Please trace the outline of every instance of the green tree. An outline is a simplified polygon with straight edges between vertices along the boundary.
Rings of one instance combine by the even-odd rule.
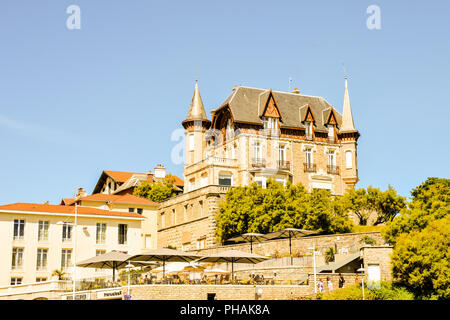
[[[399,216],[394,219],[386,225],[382,232],[386,240],[391,244],[395,244],[396,240],[401,234],[424,229],[430,222],[447,216],[450,212],[450,179],[438,178],[432,177],[411,191],[412,201],[408,204],[409,208],[405,208],[401,211]]]
[[[370,186],[366,189],[362,188],[356,189],[351,188],[341,197],[336,200],[336,206],[339,210],[348,212],[351,211],[358,217],[360,225],[367,225],[368,223],[369,216],[374,213],[376,214],[376,218],[373,224],[376,225],[392,221],[406,205],[405,198],[397,194],[397,193],[393,187],[389,185],[387,191],[381,191],[380,189]]]
[[[334,211],[333,200],[328,190],[315,190],[309,194],[301,184],[295,185],[287,183],[286,187],[273,180],[269,180],[266,188],[262,188],[255,183],[249,186],[231,188],[227,193],[224,200],[219,206],[219,212],[216,216],[216,235],[219,242],[223,242],[229,238],[247,232],[267,233],[290,227],[313,230],[323,233],[350,232],[353,225],[344,212]]]
[[[412,199],[407,208],[403,209],[400,214],[383,228],[382,233],[386,241],[394,245],[392,260],[393,275],[403,284],[409,288],[419,296],[425,298],[433,298],[448,299],[450,295],[450,260],[448,248],[450,244],[450,179],[436,178],[432,177],[411,191]]]
[[[156,202],[160,202],[168,198],[175,196],[176,194],[174,186],[174,178],[165,177],[164,179],[152,182],[144,181],[138,186],[134,189],[133,195],[146,198],[152,201]]]
[[[393,276],[402,284],[406,286],[418,296],[425,298],[450,299],[450,293],[450,215],[445,216],[447,217],[430,222],[427,227],[420,231],[415,230],[409,233],[403,233],[398,237],[392,257]]]
[[[55,269],[52,274],[52,276],[57,276],[58,280],[64,280],[66,273],[61,269]]]

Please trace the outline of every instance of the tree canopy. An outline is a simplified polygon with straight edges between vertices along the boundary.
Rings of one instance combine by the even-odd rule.
[[[219,206],[219,212],[216,216],[217,225],[216,234],[218,241],[222,242],[234,236],[248,232],[267,233],[290,227],[312,230],[325,234],[351,231],[353,225],[345,212],[336,210],[334,202],[328,190],[315,190],[310,193],[300,184],[294,185],[288,182],[286,186],[271,179],[267,184],[267,188],[263,188],[255,183],[251,185],[234,187],[227,192],[225,199]]]
[[[394,245],[392,259],[393,275],[399,282],[412,290],[417,296],[427,298],[440,298],[446,299],[450,298],[450,253],[448,249],[450,245],[450,179],[434,178],[429,179],[411,191],[412,199],[408,208],[403,209],[400,215],[387,224],[381,233],[388,242]]]
[[[367,225],[370,214],[376,214],[376,218],[372,225],[376,225],[392,221],[397,214],[404,208],[406,207],[405,197],[398,195],[394,188],[389,185],[387,190],[383,191],[377,188],[370,186],[366,189],[362,188],[356,189],[351,188],[341,197],[337,199],[337,207],[341,210],[348,212],[351,211],[358,217],[360,225]]]
[[[146,198],[152,201],[156,202],[160,202],[166,199],[176,195],[174,184],[174,178],[165,177],[164,179],[152,182],[144,181],[138,186],[134,190],[133,195]]]

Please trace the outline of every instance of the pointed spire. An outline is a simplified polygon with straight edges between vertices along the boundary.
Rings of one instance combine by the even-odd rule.
[[[185,121],[192,120],[202,120],[209,121],[207,117],[199,91],[198,85],[198,81],[196,78],[194,93],[191,102],[187,117],[186,117]]]
[[[343,106],[342,121],[342,125],[340,129],[341,132],[350,131],[356,131],[353,120],[352,112],[350,102],[348,90],[347,80],[347,76],[345,76],[345,84],[344,101]]]

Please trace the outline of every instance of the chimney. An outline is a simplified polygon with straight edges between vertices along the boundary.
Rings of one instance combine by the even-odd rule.
[[[76,198],[85,197],[87,195],[86,191],[82,188],[78,188],[78,192],[77,193]]]
[[[166,170],[164,166],[158,163],[154,169],[154,177],[157,178],[165,178],[166,174]]]
[[[298,88],[294,88],[294,91],[293,89],[292,93],[297,94],[301,93],[300,92]]]

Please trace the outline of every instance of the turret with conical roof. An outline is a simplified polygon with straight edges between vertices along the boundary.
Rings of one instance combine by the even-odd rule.
[[[208,120],[200,94],[198,86],[198,80],[196,80],[195,85],[194,93],[191,102],[189,110],[186,118],[182,123],[185,127],[186,129],[185,123],[187,123],[193,121],[199,121],[203,122],[210,123],[210,120]]]
[[[353,188],[358,181],[357,156],[357,140],[359,136],[359,132],[355,129],[349,95],[347,80],[347,76],[345,76],[345,88],[341,127],[339,131],[343,150],[342,154],[344,159],[344,166],[341,172],[345,185],[344,189]]]
[[[186,119],[181,123],[186,130],[185,133],[186,138],[185,141],[186,152],[185,157],[185,165],[188,166],[202,160],[205,154],[206,142],[205,135],[211,124],[211,121],[207,118],[204,106],[200,94],[197,80],[196,79],[194,92],[189,109]]]
[[[347,77],[345,77],[345,84],[344,101],[343,106],[342,121],[342,125],[340,129],[340,132],[352,132],[356,131],[353,120],[353,117],[350,102],[348,90]]]

